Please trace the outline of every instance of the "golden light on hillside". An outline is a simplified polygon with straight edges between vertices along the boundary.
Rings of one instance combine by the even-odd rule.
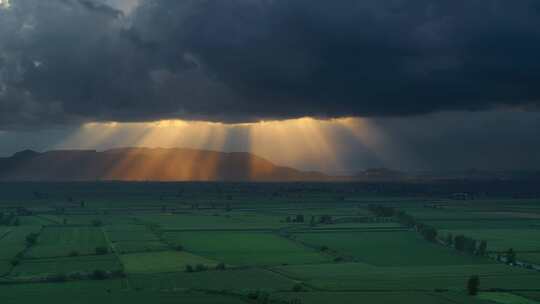
[[[197,121],[167,120],[144,123],[87,123],[55,148],[61,149],[90,149],[103,150],[124,147],[177,148],[175,147],[230,152],[250,152],[279,165],[332,172],[344,170],[341,158],[342,152],[348,147],[338,140],[343,134],[347,134],[367,147],[377,153],[382,144],[375,128],[362,119],[349,118],[322,120],[311,118],[302,118],[280,121],[263,121],[255,123],[231,124]],[[137,161],[141,156],[139,151],[133,152],[119,162],[112,164],[108,178],[112,179],[127,174],[135,179],[139,176],[167,176],[171,174],[169,170],[183,170],[183,176],[201,180],[213,179],[217,167],[221,165],[216,155],[209,153],[189,155],[189,159],[181,160],[172,159],[165,150],[143,166]],[[272,168],[261,162],[251,164],[251,174],[263,174]]]

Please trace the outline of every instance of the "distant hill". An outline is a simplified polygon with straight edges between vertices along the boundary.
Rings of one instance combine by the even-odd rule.
[[[249,153],[228,153],[212,151],[190,149],[136,148],[123,148],[100,152],[92,150],[63,150],[40,153],[29,150],[19,152],[8,158],[0,158],[0,180],[7,181],[269,181],[325,181],[333,179],[321,173],[315,172],[303,172],[292,168],[278,166],[265,159]]]

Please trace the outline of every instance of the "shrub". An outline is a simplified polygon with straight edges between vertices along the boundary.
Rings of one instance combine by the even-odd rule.
[[[194,271],[194,270],[192,266],[188,264],[188,265],[185,266],[185,271],[189,273],[195,272]]]
[[[224,270],[226,269],[226,265],[222,262],[216,265],[216,270]]]
[[[126,275],[124,271],[125,270],[116,270],[112,272],[112,276],[118,278],[122,278],[126,277]]]
[[[202,264],[197,264],[195,270],[196,268],[196,271],[200,272],[202,271],[206,271],[208,269],[206,265]]]
[[[252,300],[257,300],[259,296],[260,291],[250,291],[247,295],[248,298]]]
[[[67,275],[63,274],[53,274],[55,275],[50,275],[44,279],[48,282],[66,282],[68,278]]]
[[[73,280],[82,280],[84,275],[79,272],[74,272],[69,275],[69,278]]]
[[[292,291],[295,292],[299,292],[303,291],[303,287],[301,283],[297,283],[293,286]]]
[[[108,248],[101,246],[95,248],[95,253],[98,255],[104,255],[108,253]]]
[[[473,296],[477,294],[478,292],[479,287],[480,283],[479,277],[476,275],[470,277],[467,283],[467,288],[469,295]]]
[[[108,275],[106,271],[97,269],[98,270],[94,270],[91,275],[91,278],[95,280],[104,280],[108,278]]]
[[[37,241],[38,237],[38,234],[36,233],[30,233],[30,234],[26,236],[26,242],[28,246],[30,246],[34,245]]]
[[[69,255],[70,257],[74,257],[79,256],[79,252],[74,250],[70,252]]]

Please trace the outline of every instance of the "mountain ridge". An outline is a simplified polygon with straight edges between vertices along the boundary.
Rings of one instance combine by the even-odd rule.
[[[0,180],[5,181],[263,181],[329,181],[331,177],[319,172],[306,172],[289,167],[281,166],[275,164],[266,159],[247,152],[224,152],[183,148],[163,148],[123,147],[103,151],[91,150],[53,150],[42,152],[28,150],[20,151],[9,157],[0,158]]]

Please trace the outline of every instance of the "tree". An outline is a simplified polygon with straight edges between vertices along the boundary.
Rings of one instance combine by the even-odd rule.
[[[293,287],[292,291],[295,292],[299,292],[303,291],[303,287],[301,283],[296,283]]]
[[[226,268],[226,267],[225,263],[221,262],[216,265],[216,270],[225,270]]]
[[[473,296],[477,294],[478,292],[479,287],[480,283],[479,277],[476,275],[474,275],[470,277],[467,283],[467,288],[469,295]]]
[[[481,241],[477,251],[477,254],[480,256],[485,256],[487,252],[487,241],[483,240],[484,241]]]
[[[95,248],[95,253],[98,255],[104,255],[108,253],[108,249],[106,247],[100,246]]]
[[[333,220],[331,215],[321,215],[319,219],[319,222],[323,224],[332,224]]]
[[[206,271],[208,269],[206,265],[202,264],[197,264],[195,268],[196,271],[199,272]]]
[[[453,246],[453,240],[454,242],[453,236],[452,234],[448,234],[446,240],[447,247],[448,246]]]
[[[96,270],[95,269],[90,277],[96,280],[102,280],[107,279],[108,275],[106,271],[97,269]]]
[[[396,210],[392,207],[388,207],[377,205],[369,205],[368,207],[369,211],[370,211],[378,217],[392,217],[392,216],[396,215]]]
[[[421,232],[425,239],[431,242],[435,242],[436,240],[437,235],[437,231],[435,228],[428,226],[424,226],[421,231]]]
[[[26,240],[27,246],[32,246],[37,242],[38,234],[36,233],[30,233],[30,234],[26,236]]]
[[[465,240],[465,251],[470,254],[475,254],[476,250],[477,252],[476,240],[469,238],[466,237]]]
[[[506,260],[507,264],[515,264],[516,260],[516,254],[512,247],[507,251],[506,256]]]
[[[195,272],[194,271],[194,270],[192,266],[188,264],[188,265],[185,266],[185,271],[189,273]]]

